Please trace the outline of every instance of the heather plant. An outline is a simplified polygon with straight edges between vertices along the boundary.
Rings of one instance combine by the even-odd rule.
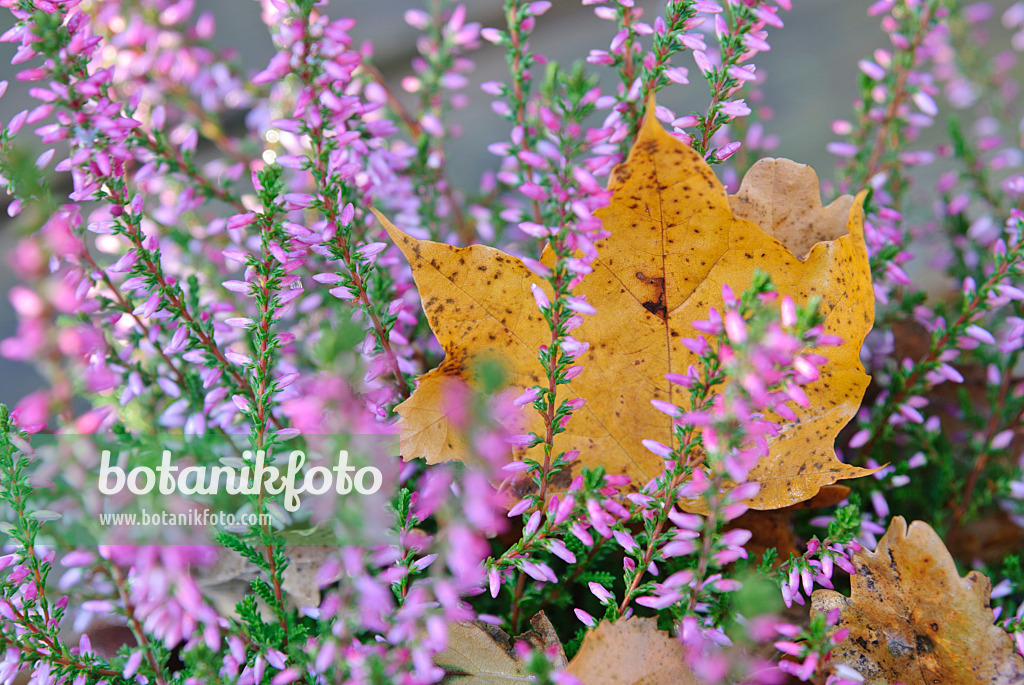
[[[771,82],[756,63],[791,8],[790,0],[667,0],[652,17],[630,0],[582,0],[608,27],[607,40],[566,65],[546,58],[532,36],[552,3],[503,0],[503,25],[482,27],[463,3],[436,0],[408,8],[403,19],[419,33],[410,75],[393,83],[340,3],[264,0],[259,5],[276,51],[258,70],[214,44],[215,21],[187,0],[0,0],[15,22],[1,37],[33,101],[0,128],[0,177],[8,193],[17,335],[0,342],[0,355],[35,366],[46,386],[0,411],[0,533],[0,682],[61,683],[428,683],[491,672],[542,683],[578,683],[579,660],[604,625],[650,617],[696,683],[859,683],[880,673],[848,659],[853,627],[839,609],[816,610],[815,588],[844,590],[896,516],[925,521],[940,534],[964,573],[975,568],[992,579],[990,623],[952,626],[957,635],[994,627],[1012,647],[993,668],[1015,669],[1024,653],[1024,379],[1024,156],[1015,65],[1024,44],[1024,6],[953,0],[881,0],[870,5],[889,44],[860,59],[849,118],[831,123],[835,170],[819,169],[826,200],[861,191],[875,325],[859,354],[872,383],[834,449],[843,462],[871,470],[802,502],[757,511],[748,506],[766,485],[755,478],[785,424],[811,403],[805,389],[828,375],[828,352],[844,342],[827,332],[820,297],[795,302],[764,263],[743,282],[714,284],[715,306],[678,342],[698,360],[682,373],[668,373],[671,395],[628,398],[664,414],[671,443],[637,434],[661,470],[645,483],[606,467],[587,444],[564,446],[567,430],[593,398],[571,392],[592,369],[586,332],[609,316],[603,303],[581,292],[611,234],[609,181],[651,116],[710,165],[731,193],[764,153],[784,148],[761,101]],[[260,453],[279,464],[292,446],[334,435],[396,435],[405,402],[450,360],[432,330],[425,291],[393,237],[454,245],[486,244],[515,256],[531,276],[527,308],[544,329],[531,383],[511,383],[501,358],[476,360],[471,383],[446,382],[438,401],[468,460],[382,458],[398,473],[381,526],[386,542],[303,545],[279,534],[299,524],[281,494],[262,487],[241,506],[259,522],[212,531],[202,540],[81,542],[82,521],[107,505],[93,495],[97,460],[74,449],[49,449],[67,436],[104,436],[130,447],[139,435],[214,437],[238,452],[223,464],[244,466]],[[495,159],[476,188],[458,187],[451,178],[452,114],[476,97],[490,104],[494,134],[482,144]],[[502,52],[508,77],[469,87],[476,50]],[[677,85],[706,82],[707,94],[676,112]],[[450,627],[474,620],[483,643],[452,644]],[[665,317],[665,280],[637,274],[663,297],[643,304],[650,315]],[[470,665],[453,666],[451,650],[486,655],[495,635],[500,648]],[[605,645],[627,666],[634,654]]]

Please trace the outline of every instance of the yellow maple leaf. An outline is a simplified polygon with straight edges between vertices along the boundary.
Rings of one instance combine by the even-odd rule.
[[[824,614],[839,608],[839,622],[830,628],[832,633],[849,628],[849,636],[832,650],[831,661],[856,669],[865,679],[865,685],[881,685],[896,682],[915,685],[984,683],[1002,685],[1024,682],[1024,660],[1017,654],[1011,637],[994,623],[990,604],[991,584],[987,577],[973,570],[961,578],[952,557],[935,531],[925,523],[917,520],[908,527],[904,518],[896,516],[874,552],[860,551],[852,556],[858,574],[851,576],[851,597],[825,589],[812,593],[813,610]]]
[[[679,340],[699,335],[690,322],[708,318],[709,307],[722,309],[721,286],[728,283],[737,293],[749,287],[756,269],[769,272],[777,290],[801,304],[818,296],[827,331],[843,338],[843,345],[819,350],[828,360],[818,381],[804,388],[811,405],[793,408],[799,420],[783,423],[769,454],[750,474],[763,488],[748,504],[766,510],[809,499],[824,485],[870,472],[837,461],[833,447],[835,436],[857,411],[868,381],[858,357],[861,345],[873,322],[873,295],[863,233],[862,199],[845,196],[822,208],[816,174],[808,167],[785,160],[762,160],[747,174],[737,195],[730,197],[702,157],[663,130],[652,116],[648,116],[627,161],[615,169],[610,180],[611,204],[597,213],[611,237],[598,242],[595,268],[574,291],[598,309],[572,334],[591,346],[578,361],[586,366],[582,375],[560,389],[559,398],[584,397],[587,401],[555,439],[555,450],[580,449],[582,463],[629,476],[641,486],[662,471],[663,461],[640,444],[644,438],[672,444],[672,420],[650,405],[652,398],[687,406],[687,391],[664,380],[667,373],[684,373],[697,359]],[[444,398],[453,383],[479,384],[473,369],[481,357],[494,356],[504,362],[511,385],[522,389],[541,383],[543,370],[536,356],[539,346],[550,343],[550,330],[535,305],[530,285],[537,282],[550,297],[551,289],[514,257],[487,246],[456,247],[409,237],[377,213],[379,220],[410,262],[428,320],[447,356],[441,365],[420,378],[415,393],[398,407],[403,457],[435,461],[466,460],[470,451],[446,413]],[[544,434],[535,412],[525,410],[526,427]],[[540,260],[550,266],[555,256],[548,248]]]

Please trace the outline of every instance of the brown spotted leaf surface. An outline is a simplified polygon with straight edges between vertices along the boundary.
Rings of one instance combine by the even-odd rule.
[[[515,683],[534,682],[535,678],[529,674],[525,664],[516,653],[513,640],[498,627],[477,621],[452,624],[448,626],[448,647],[434,658],[435,664],[445,670],[444,684],[475,685],[511,685]],[[534,648],[543,650],[549,654],[555,668],[562,669],[566,664],[564,652],[552,625],[544,613],[540,612],[531,619],[531,630],[515,638],[515,641],[524,641]]]
[[[858,574],[851,576],[851,597],[829,590],[814,591],[812,598],[813,611],[824,613],[839,608],[840,617],[832,632],[849,628],[849,637],[831,651],[835,662],[852,667],[864,676],[868,685],[878,685],[899,682],[910,685],[987,683],[993,685],[1024,684],[1024,660],[1017,654],[1010,636],[994,623],[990,602],[991,585],[988,578],[974,571],[961,578],[950,554],[933,528],[918,520],[908,527],[904,518],[896,516],[874,552],[862,551],[852,555]]]
[[[700,685],[686,665],[683,643],[657,628],[657,619],[634,617],[614,622],[603,621],[586,635],[577,653],[566,670],[586,685]]]
[[[873,320],[873,298],[863,233],[862,198],[843,197],[826,207],[821,205],[817,179],[811,168],[785,160],[761,160],[748,173],[737,196],[730,197],[701,156],[669,134],[649,115],[627,160],[611,174],[612,200],[599,214],[611,236],[597,244],[599,258],[577,289],[599,311],[572,334],[589,345],[583,374],[562,389],[563,397],[584,397],[587,401],[556,438],[555,450],[580,449],[583,456],[573,465],[602,465],[611,473],[628,475],[641,486],[661,472],[663,460],[641,446],[645,437],[672,444],[672,421],[649,404],[655,398],[687,406],[688,392],[665,381],[665,373],[684,373],[697,359],[679,340],[699,335],[690,322],[707,318],[709,307],[722,308],[721,289],[726,282],[738,293],[749,287],[756,268],[769,272],[778,290],[801,303],[818,296],[827,331],[843,338],[844,345],[819,350],[828,360],[819,380],[806,388],[810,407],[795,407],[797,422],[778,420],[782,431],[772,442],[770,455],[750,474],[763,488],[749,503],[754,509],[771,509],[806,500],[826,484],[869,473],[837,461],[833,447],[836,435],[857,411],[868,380],[858,355]],[[529,286],[535,282],[552,292],[516,258],[485,245],[462,248],[411,238],[377,214],[383,225],[409,261],[431,326],[447,355],[442,365],[421,377],[414,394],[399,407],[403,457],[437,462],[471,457],[444,398],[461,384],[477,385],[474,367],[483,358],[496,358],[505,365],[511,385],[522,389],[542,382],[537,348],[550,342],[549,328],[536,308]],[[525,428],[543,433],[539,416],[528,408],[523,413]],[[554,256],[548,249],[541,260],[550,266]]]

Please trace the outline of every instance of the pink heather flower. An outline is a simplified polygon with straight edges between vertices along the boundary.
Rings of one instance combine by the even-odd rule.
[[[997,450],[1004,450],[1009,446],[1013,439],[1015,432],[1013,429],[1007,429],[995,435],[992,439],[990,444],[992,449]]]
[[[728,101],[721,104],[721,112],[731,119],[736,117],[747,116],[752,112],[743,99],[738,100]]]
[[[565,354],[574,359],[579,357],[585,353],[589,348],[589,343],[580,341],[571,336],[566,336],[560,344],[562,349]]]
[[[539,309],[546,310],[550,308],[551,304],[547,296],[541,288],[535,283],[531,283],[531,292],[532,292],[536,303]]]
[[[596,582],[589,582],[588,586],[590,590],[598,599],[603,604],[610,604],[614,599],[614,595],[602,585]]]
[[[673,454],[673,450],[669,447],[657,441],[649,439],[643,439],[641,442],[645,448],[663,458],[672,458]]]
[[[876,81],[884,80],[887,71],[873,61],[863,59],[858,62],[859,69],[870,78]]]
[[[671,82],[684,85],[689,83],[688,74],[688,70],[683,67],[669,67],[665,69],[665,75]]]
[[[523,499],[511,508],[507,516],[511,518],[518,516],[532,507],[534,503],[529,499]]]
[[[556,510],[553,522],[556,526],[567,520],[574,510],[575,504],[575,498],[569,493],[564,499],[560,501]]]
[[[658,410],[674,418],[682,417],[682,410],[677,406],[669,402],[655,399],[656,400],[651,400],[651,404]]]
[[[711,62],[703,50],[693,50],[693,55],[697,66],[703,74],[707,74],[715,69],[714,68]]]
[[[627,553],[631,554],[639,550],[639,546],[628,532],[619,530],[612,531],[614,538]]]
[[[523,529],[523,537],[526,538],[532,537],[534,533],[538,530],[541,520],[541,513],[539,509],[531,515]]]
[[[539,387],[532,387],[527,390],[517,397],[513,402],[513,406],[520,407],[531,404],[540,396],[542,391]]]
[[[683,598],[683,594],[677,590],[671,590],[662,595],[644,596],[639,597],[635,600],[637,604],[657,610],[668,608]]]
[[[715,151],[715,158],[719,161],[725,161],[738,151],[742,144],[740,141],[734,141],[723,146]]]
[[[130,679],[137,673],[142,661],[144,655],[143,650],[139,649],[131,653],[125,665],[122,674],[126,679]]]
[[[559,582],[552,569],[542,562],[534,562],[527,559],[519,559],[518,564],[525,574],[536,580],[542,582]]]
[[[855,156],[858,152],[859,148],[852,143],[838,142],[827,143],[826,148],[830,153],[843,158],[850,158]]]
[[[551,228],[532,222],[520,222],[518,225],[519,229],[531,236],[540,239],[544,239],[556,234],[558,230],[552,230]]]
[[[855,433],[851,438],[848,445],[852,448],[858,448],[866,444],[871,435],[871,431],[865,428]]]
[[[608,524],[610,517],[601,507],[597,501],[593,499],[588,499],[586,505],[587,510],[589,517],[589,521],[596,531],[604,538],[610,538],[612,535],[612,531]]]
[[[574,612],[578,619],[585,625],[590,628],[596,627],[598,622],[592,615],[581,609],[575,607]]]
[[[597,314],[597,310],[582,297],[566,297],[565,300],[566,306],[571,310],[581,314],[593,315]]]
[[[996,342],[994,336],[986,330],[975,324],[970,324],[965,330],[966,334],[972,338],[982,343],[989,344],[995,344]]]
[[[747,333],[745,321],[740,313],[735,310],[730,310],[725,313],[724,321],[726,333],[733,344],[741,344],[747,341]]]
[[[514,461],[509,463],[502,466],[502,470],[509,472],[519,472],[529,470],[531,467],[529,463],[524,461]]]
[[[913,101],[921,111],[929,116],[936,116],[938,113],[938,108],[932,97],[923,91],[918,91],[913,96]]]
[[[544,546],[553,554],[567,563],[572,564],[576,563],[577,559],[574,553],[571,552],[561,540],[555,539],[549,539],[544,542]]]

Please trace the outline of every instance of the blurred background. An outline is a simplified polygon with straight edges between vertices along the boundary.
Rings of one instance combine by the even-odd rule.
[[[866,16],[867,0],[793,0],[793,11],[780,13],[787,27],[768,32],[772,51],[756,56],[754,63],[767,77],[764,103],[775,115],[766,125],[766,133],[778,135],[781,142],[773,154],[812,165],[824,180],[832,178],[834,158],[824,148],[837,137],[830,132],[831,120],[849,116],[858,78],[857,62],[887,44],[875,18]],[[492,98],[479,90],[481,81],[504,79],[508,74],[502,50],[485,42],[473,55],[476,65],[468,92],[472,104],[451,116],[451,122],[462,127],[464,135],[449,147],[451,178],[462,187],[476,188],[483,170],[495,167],[497,159],[486,151],[487,144],[507,138],[508,124],[489,110]],[[375,62],[398,92],[401,78],[410,73],[417,32],[402,21],[405,9],[423,6],[416,0],[334,0],[326,11],[331,17],[350,16],[358,21],[352,33],[357,42],[372,42]],[[566,65],[586,57],[590,49],[606,49],[614,33],[614,24],[596,19],[590,7],[582,7],[578,0],[554,0],[554,6],[540,19],[531,42],[533,50]],[[252,0],[197,0],[197,11],[213,11],[217,25],[216,44],[235,48],[253,73],[265,67],[275,50],[260,17],[260,6]],[[11,86],[0,102],[0,122],[7,122],[16,113],[35,104],[27,95],[28,85],[15,81],[16,68],[9,65],[15,46],[0,43],[0,80],[8,80]],[[688,54],[682,54],[678,63],[690,69],[693,85],[666,90],[660,101],[682,114],[707,108],[708,92]],[[12,404],[41,385],[41,379],[29,366],[0,358],[0,402]],[[0,340],[14,334],[17,320],[6,295],[14,283],[11,271],[0,265]],[[469,20],[492,26],[503,26],[502,0],[466,0]],[[5,262],[19,230],[4,211],[0,211],[0,256]],[[649,21],[661,12],[661,2],[637,0]],[[0,10],[0,33],[14,23],[6,10]],[[37,144],[34,134],[26,130],[18,139],[21,145]],[[999,14],[1011,4],[1011,0],[990,2]],[[1008,35],[993,42],[1008,46]],[[608,67],[593,67],[594,72],[609,72]],[[63,186],[60,178],[53,178],[53,187]],[[9,198],[2,197],[0,205],[5,208]]]

